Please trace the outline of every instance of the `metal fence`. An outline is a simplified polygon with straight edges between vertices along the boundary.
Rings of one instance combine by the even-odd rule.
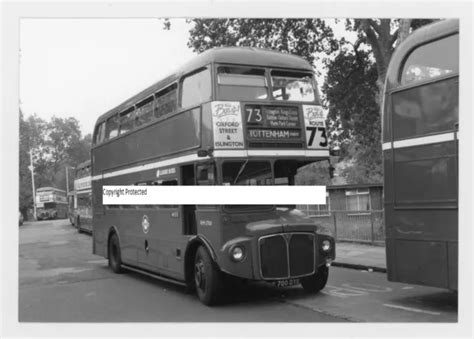
[[[297,207],[311,218],[331,231],[337,241],[347,241],[368,243],[380,245],[384,245],[385,239],[384,210],[379,210],[357,211],[339,210],[321,211],[316,209],[310,205],[302,205]]]

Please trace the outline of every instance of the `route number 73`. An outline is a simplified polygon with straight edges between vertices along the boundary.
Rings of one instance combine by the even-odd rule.
[[[245,110],[247,114],[247,122],[250,123],[261,123],[263,119],[260,108],[246,108]]]
[[[323,147],[327,147],[328,143],[328,141],[326,133],[326,128],[324,127],[317,127],[309,126],[311,127],[306,127],[306,131],[309,132],[309,140],[308,137],[308,133],[306,133],[307,139],[307,143],[308,147],[314,148],[318,146]],[[315,142],[315,138],[317,135],[316,143]]]

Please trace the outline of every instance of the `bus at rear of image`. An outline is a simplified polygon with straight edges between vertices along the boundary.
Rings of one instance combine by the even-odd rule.
[[[92,199],[91,176],[91,161],[87,160],[77,166],[75,170],[74,191],[71,203],[72,205],[72,211],[70,218],[71,223],[77,228],[78,232],[85,232],[92,235],[92,205],[91,201]]]
[[[393,281],[431,286],[454,290],[458,289],[458,142],[459,64],[459,20],[445,20],[418,29],[401,43],[393,55],[387,73],[383,119],[383,139],[386,245],[388,280]]]
[[[295,185],[295,176],[300,168],[311,163],[329,160],[327,129],[312,66],[300,57],[272,51],[252,48],[219,48],[204,52],[169,76],[99,117],[93,134],[92,158],[93,253],[108,258],[111,269],[119,273],[124,268],[180,284],[195,292],[204,304],[211,305],[219,302],[227,280],[233,279],[271,282],[279,286],[301,285],[307,292],[316,293],[325,287],[331,263],[335,257],[335,241],[328,230],[307,217],[293,206],[252,205],[102,205],[103,186],[111,185]]]
[[[68,210],[68,205],[67,200],[66,191],[52,187],[43,187],[36,190],[36,200],[37,220],[45,220],[60,219],[67,218]]]

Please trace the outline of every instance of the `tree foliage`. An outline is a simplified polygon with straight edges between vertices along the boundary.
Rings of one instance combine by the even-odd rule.
[[[368,183],[381,182],[383,178],[381,143],[381,106],[383,94],[383,86],[390,60],[396,46],[407,37],[412,30],[427,24],[433,20],[407,19],[346,19],[346,29],[357,32],[357,39],[353,44],[343,39],[339,42],[341,48],[334,58],[326,58],[327,73],[323,89],[329,112],[328,116],[330,135],[334,146],[340,147],[342,155],[342,160],[348,162],[351,166],[345,166],[341,174],[348,183]]]
[[[351,52],[343,49],[333,60],[327,59],[326,64],[328,70],[322,90],[325,95],[328,112],[328,127],[332,148],[339,148],[343,160],[350,162],[351,166],[346,167],[339,175],[343,176],[348,183],[360,183],[377,182],[382,176],[380,136],[380,118],[377,100],[378,89],[376,84],[378,75],[376,67],[368,52],[360,51]]]
[[[54,117],[48,122],[34,114],[25,119],[20,109],[20,145],[19,152],[20,158],[19,168],[20,180],[19,195],[20,210],[26,215],[26,210],[33,205],[33,197],[30,167],[30,151],[33,159],[35,187],[53,186],[59,188],[66,189],[66,167],[72,167],[90,158],[91,134],[82,137],[78,121],[74,118],[62,118]],[[73,171],[69,170],[69,188],[72,188],[73,175]]]
[[[334,37],[332,29],[322,19],[229,19],[193,19],[194,26],[190,31],[190,38],[187,45],[198,53],[215,47],[232,46],[246,46],[271,49],[298,55],[304,58],[313,65],[317,57],[316,53],[330,53],[338,49],[338,42]]]

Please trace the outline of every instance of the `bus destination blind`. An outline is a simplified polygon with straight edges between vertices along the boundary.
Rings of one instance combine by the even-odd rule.
[[[301,138],[301,125],[297,107],[259,106],[261,105],[245,105],[245,119],[247,123],[247,135],[249,139],[280,139],[278,140],[284,139],[288,140]]]

